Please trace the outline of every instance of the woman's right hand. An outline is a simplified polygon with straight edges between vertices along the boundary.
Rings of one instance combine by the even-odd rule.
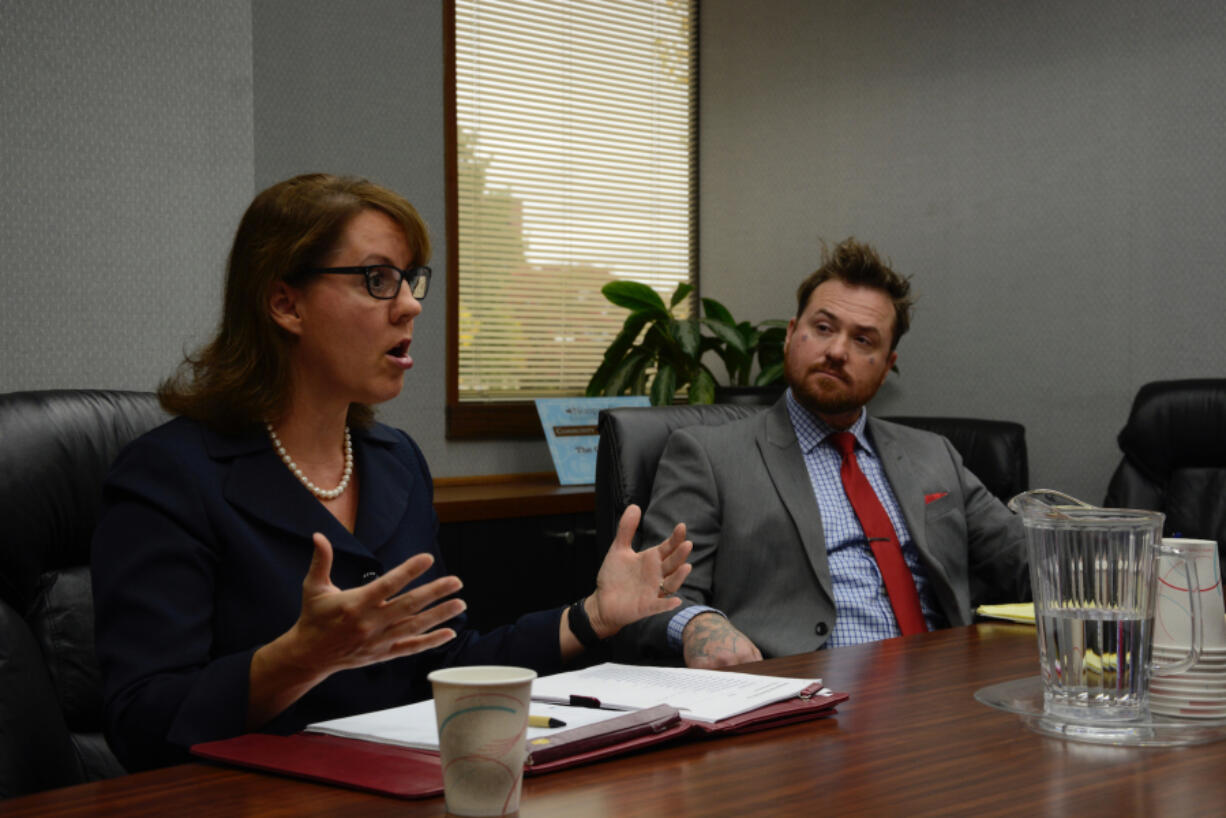
[[[459,591],[463,583],[455,576],[443,577],[399,595],[399,591],[430,568],[434,558],[428,554],[416,554],[382,576],[358,588],[342,591],[331,583],[332,547],[324,534],[316,533],[313,538],[315,552],[303,586],[302,609],[298,620],[289,633],[295,644],[296,659],[306,666],[334,671],[363,666],[432,649],[454,638],[455,632],[449,628],[431,630],[465,611],[465,603],[458,598],[435,604],[441,599]]]
[[[443,577],[403,593],[397,593],[431,567],[433,556],[419,553],[364,586],[342,591],[331,582],[332,548],[326,537],[317,532],[313,538],[314,554],[303,584],[302,606],[298,620],[285,634],[256,651],[252,661],[249,698],[248,728],[256,728],[271,719],[332,673],[414,654],[440,646],[456,636],[454,629],[437,627],[463,612],[466,606],[461,599],[440,600],[459,591],[463,583],[455,576]]]

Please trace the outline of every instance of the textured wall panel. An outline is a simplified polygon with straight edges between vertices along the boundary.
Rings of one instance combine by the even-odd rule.
[[[5,0],[0,9],[0,245],[4,256],[0,314],[0,390],[87,387],[151,389],[214,324],[220,295],[220,271],[236,218],[252,193],[251,15],[247,0],[178,3],[132,0],[87,3],[68,0]]]
[[[1226,6],[1206,0],[1164,5],[1137,0],[913,3],[891,0],[844,2],[703,0],[701,23],[701,271],[704,293],[725,301],[739,318],[791,316],[796,283],[818,264],[820,238],[835,241],[852,234],[875,244],[914,280],[920,299],[912,329],[900,348],[901,377],[891,377],[874,408],[880,413],[957,414],[1017,420],[1028,427],[1032,481],[1100,502],[1119,454],[1114,440],[1139,385],[1162,378],[1226,375],[1221,264],[1226,255],[1226,152],[1220,137],[1226,116]]]

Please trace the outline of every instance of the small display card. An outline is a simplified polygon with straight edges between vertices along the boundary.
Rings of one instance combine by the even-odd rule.
[[[620,397],[570,398],[540,398],[535,400],[537,409],[559,480],[560,485],[582,485],[595,483],[598,436],[598,412],[603,409],[626,406],[650,406],[648,396],[625,396]]]

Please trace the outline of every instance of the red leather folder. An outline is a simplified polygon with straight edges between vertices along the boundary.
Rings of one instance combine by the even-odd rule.
[[[442,770],[437,752],[350,738],[303,732],[288,736],[252,734],[192,746],[192,753],[205,759],[403,798],[421,798],[443,793]],[[712,724],[687,720],[675,709],[664,705],[628,713],[596,724],[560,731],[529,746],[525,775],[543,774],[683,739],[738,734],[825,717],[835,713],[835,706],[849,698],[846,693],[819,694],[809,689],[799,696]]]
[[[287,736],[253,733],[227,739],[194,745],[190,751],[199,757],[243,767],[404,798],[419,798],[443,794],[443,778],[438,752],[313,733],[299,733]]]

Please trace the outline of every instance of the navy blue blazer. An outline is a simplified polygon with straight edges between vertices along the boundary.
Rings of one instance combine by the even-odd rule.
[[[103,680],[107,739],[129,771],[182,761],[190,745],[245,733],[250,661],[255,650],[291,628],[300,613],[302,586],[312,555],[311,533],[322,531],[334,545],[333,583],[342,590],[360,585],[420,552],[433,553],[436,563],[415,585],[446,574],[437,545],[432,481],[421,451],[407,434],[382,425],[352,432],[360,494],[355,532],[351,533],[309,493],[278,458],[262,428],[238,437],[224,437],[193,421],[179,417],[134,441],[116,459],[104,489],[104,507],[92,547],[97,652]],[[517,664],[548,674],[560,668],[559,626],[562,609],[526,615],[516,623],[482,635],[466,629],[463,616],[448,624],[459,634],[451,643],[422,654],[333,674],[261,730],[290,733],[312,722],[414,702],[431,696],[425,674],[436,667],[469,664]]]

